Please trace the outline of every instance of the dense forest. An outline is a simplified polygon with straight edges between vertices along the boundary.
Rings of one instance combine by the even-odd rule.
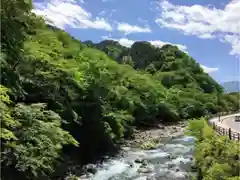
[[[83,164],[92,160],[107,152],[116,151],[119,144],[126,138],[130,138],[135,127],[148,123],[175,121],[185,120],[191,118],[196,118],[222,111],[234,111],[238,109],[238,93],[223,94],[223,88],[206,73],[195,60],[186,53],[171,45],[165,45],[159,49],[146,42],[135,42],[130,49],[122,46],[117,42],[111,41],[105,41],[95,44],[90,41],[82,42],[72,37],[62,30],[47,25],[42,18],[32,13],[32,2],[23,0],[3,0],[1,8],[1,79],[0,94],[1,100],[0,104],[1,112],[1,157],[2,179],[57,179],[63,176],[70,164]]]

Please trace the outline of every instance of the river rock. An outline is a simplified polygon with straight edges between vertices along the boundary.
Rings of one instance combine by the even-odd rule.
[[[177,168],[176,167],[175,172],[179,172],[180,170],[181,169]]]
[[[147,164],[148,164],[146,160],[143,160],[142,162],[142,166],[147,166]]]
[[[140,167],[138,170],[138,172],[143,173],[149,173],[153,171],[153,168],[149,167]]]
[[[187,125],[184,124],[181,124],[180,127],[183,128]]]
[[[129,167],[133,168],[132,167],[135,165],[131,162],[128,162]]]
[[[164,129],[166,128],[162,125],[158,125],[158,127],[157,125],[158,129]]]
[[[171,154],[169,154],[167,157],[171,160],[172,160],[177,158],[178,157]]]
[[[84,175],[80,176],[80,178],[81,180],[84,179],[84,180],[89,178],[88,177],[85,173]]]
[[[176,165],[173,164],[168,164],[168,168],[172,168]]]
[[[85,171],[90,173],[95,174],[97,172],[97,168],[96,165],[92,164],[89,164],[85,166],[84,169]]]
[[[79,177],[80,178],[75,180],[91,180],[93,175],[91,174],[85,174],[83,175],[82,175]]]
[[[135,160],[135,163],[142,163],[144,161],[142,160],[138,158],[138,159]]]

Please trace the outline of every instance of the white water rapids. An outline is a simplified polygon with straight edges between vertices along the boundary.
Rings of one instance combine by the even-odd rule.
[[[183,136],[181,137],[177,137],[171,140],[157,149],[153,150],[148,150],[130,149],[124,157],[120,157],[111,159],[104,162],[98,168],[96,173],[92,177],[86,178],[93,180],[185,180],[189,179],[189,173],[191,169],[191,163],[194,145],[194,138],[187,136]],[[147,164],[147,168],[141,168],[141,163],[136,163],[135,160],[137,159],[144,160]],[[82,180],[84,178],[79,178]]]

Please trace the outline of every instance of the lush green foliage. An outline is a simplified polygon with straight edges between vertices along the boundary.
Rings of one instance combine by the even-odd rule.
[[[1,157],[1,166],[11,172],[12,167],[20,172],[24,172],[24,176],[31,179],[37,179],[52,171],[53,165],[59,157],[60,150],[62,149],[63,145],[68,144],[78,145],[78,142],[66,131],[61,128],[61,123],[62,121],[59,115],[52,111],[46,110],[46,105],[40,103],[36,104],[27,105],[19,103],[9,107],[10,100],[6,92],[7,88],[1,86],[1,106],[2,110],[1,117],[1,144],[2,148]],[[5,170],[3,173],[4,179],[5,177],[12,174],[5,174]],[[13,177],[7,177],[11,179]]]
[[[52,175],[60,155],[66,156],[77,163],[83,163],[110,150],[115,150],[119,141],[131,136],[134,126],[146,123],[153,123],[159,121],[173,121],[202,116],[222,110],[228,111],[237,109],[238,102],[234,100],[234,95],[223,95],[221,87],[201,69],[197,63],[189,56],[175,47],[168,45],[161,48],[156,48],[145,42],[137,42],[130,48],[126,48],[113,41],[106,41],[96,44],[89,42],[82,43],[63,31],[48,25],[40,18],[31,13],[31,1],[15,0],[3,0],[1,11],[1,28],[2,32],[1,39],[1,100],[0,104],[1,112],[1,141],[3,149],[1,158],[3,169],[4,179],[8,179],[9,171],[15,170],[15,175],[24,179],[52,179]],[[218,93],[222,98],[218,105],[217,97]]]
[[[230,140],[226,137],[219,136],[214,133],[213,130],[207,123],[204,119],[196,119],[190,121],[188,128],[188,133],[193,136],[197,138],[197,143],[195,153],[196,162],[199,169],[198,174],[201,179],[206,180],[217,180],[215,179],[223,180],[238,179],[239,173],[240,164],[239,155],[239,149],[240,145],[239,142]]]

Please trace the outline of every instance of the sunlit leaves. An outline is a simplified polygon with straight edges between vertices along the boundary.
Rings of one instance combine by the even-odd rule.
[[[57,114],[52,111],[45,110],[47,105],[41,104],[30,104],[32,105],[17,104],[12,111],[12,115],[16,121],[20,123],[21,125],[13,130],[17,138],[17,140],[13,142],[9,143],[8,148],[10,148],[12,153],[6,154],[7,158],[4,160],[11,163],[16,161],[16,164],[13,164],[18,170],[23,172],[28,171],[35,177],[44,175],[50,171],[53,171],[53,163],[59,158],[59,154],[64,144],[69,144],[78,145],[78,142],[67,132],[61,129],[61,119],[58,114]]]

